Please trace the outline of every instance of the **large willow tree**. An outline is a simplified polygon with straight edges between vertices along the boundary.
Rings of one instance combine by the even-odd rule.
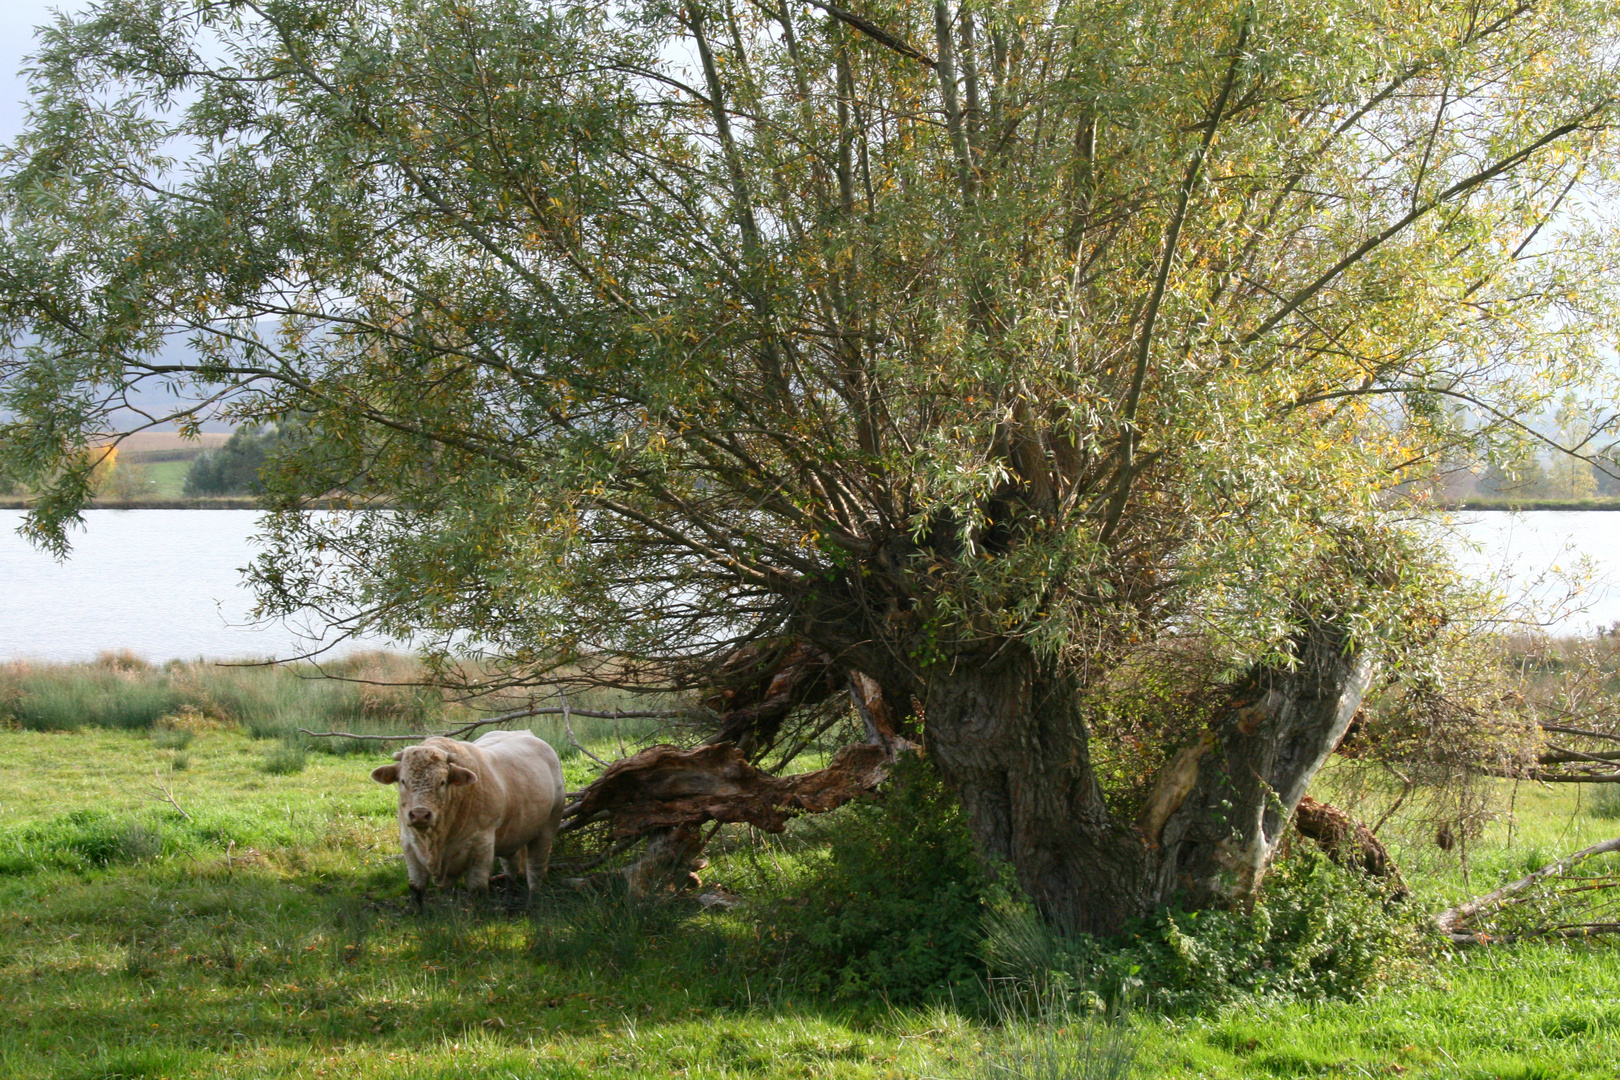
[[[1602,213],[1614,177],[1617,9],[1605,0],[1013,0],[1003,3],[781,0],[100,0],[42,35],[30,122],[3,170],[0,275],[5,469],[33,487],[32,535],[58,550],[88,491],[86,448],[143,384],[174,383],[238,418],[296,427],[271,471],[270,549],[253,570],[267,613],[317,608],[345,625],[476,647],[542,679],[551,664],[639,685],[693,684],[748,642],[803,642],[914,720],[990,857],[1005,859],[1049,918],[1101,931],[1176,895],[1196,905],[1251,897],[1293,807],[1349,722],[1379,662],[1435,631],[1445,579],[1402,494],[1445,459],[1504,437],[1598,367],[1613,324]],[[1192,727],[1147,722],[1110,741],[1106,696],[1195,651],[1225,676],[1219,703]],[[306,514],[299,507],[330,493],[387,501],[390,513]]]

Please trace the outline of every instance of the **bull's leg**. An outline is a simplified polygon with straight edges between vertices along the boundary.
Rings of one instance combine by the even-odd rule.
[[[494,830],[470,838],[467,852],[465,877],[466,887],[470,892],[486,892],[493,869],[495,857],[494,852],[495,837]]]
[[[527,858],[527,882],[531,896],[537,891],[548,869],[550,853],[554,837],[553,830],[546,830],[532,841],[525,849]]]
[[[415,910],[419,913],[423,910],[425,899],[425,891],[430,878],[427,866],[421,860],[411,845],[407,843],[403,847],[412,899]]]

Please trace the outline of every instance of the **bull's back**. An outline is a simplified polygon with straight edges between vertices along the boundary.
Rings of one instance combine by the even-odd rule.
[[[485,795],[498,796],[499,804],[488,808],[498,819],[496,848],[505,853],[529,842],[545,830],[555,828],[555,820],[562,807],[564,792],[560,762],[556,753],[547,743],[527,731],[497,731],[487,733],[470,745],[476,747],[492,782],[485,789]]]

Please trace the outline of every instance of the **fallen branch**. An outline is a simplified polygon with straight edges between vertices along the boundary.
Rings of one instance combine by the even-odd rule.
[[[1449,909],[1435,916],[1435,924],[1451,941],[1459,943],[1475,943],[1489,941],[1505,942],[1528,936],[1575,936],[1573,932],[1578,929],[1586,933],[1607,932],[1609,927],[1620,927],[1620,924],[1598,923],[1544,928],[1529,934],[1493,935],[1462,926],[1464,922],[1474,918],[1483,912],[1500,908],[1539,882],[1565,873],[1578,864],[1596,856],[1620,850],[1620,838],[1615,838],[1579,851],[1486,894]]]
[[[1620,772],[1612,773],[1554,773],[1543,770],[1530,770],[1523,778],[1545,783],[1620,783]]]
[[[158,794],[148,793],[148,797],[160,802],[166,802],[179,812],[183,818],[189,822],[193,820],[191,816],[179,803],[170,785],[164,781],[160,770],[154,770],[154,777],[158,786]]]
[[[1549,751],[1538,756],[1538,764],[1549,765],[1576,762],[1591,762],[1613,766],[1620,759],[1620,751],[1611,751],[1596,753],[1587,753],[1548,743]]]
[[[635,711],[616,710],[609,712],[582,710],[570,710],[565,706],[524,709],[472,722],[451,730],[426,734],[388,735],[363,734],[337,731],[317,732],[300,727],[300,732],[315,738],[347,738],[366,741],[418,741],[434,736],[456,738],[484,727],[496,725],[518,719],[536,716],[561,715],[567,720],[569,714],[598,719],[639,719],[650,718],[667,719],[689,715],[690,710],[657,710]]]
[[[734,744],[719,743],[687,749],[661,744],[615,762],[566,809],[563,831],[571,831],[599,821],[609,821],[613,837],[641,835],[658,829],[695,827],[710,821],[747,823],[772,834],[783,831],[789,818],[798,814],[826,812],[877,786],[887,775],[892,758],[880,745],[868,744],[845,746],[823,770],[785,777],[772,776],[749,764]]]
[[[1406,897],[1409,891],[1387,850],[1371,829],[1340,808],[1318,801],[1307,795],[1301,799],[1295,811],[1294,824],[1299,834],[1317,843],[1335,864],[1350,869],[1356,869],[1367,875],[1388,881],[1397,897]]]
[[[1620,741],[1620,734],[1610,733],[1563,725],[1543,723],[1539,725],[1543,731],[1615,741]]]
[[[566,694],[560,685],[558,691],[565,731],[570,742],[575,748],[605,768],[609,767],[609,763],[600,758],[583,746],[576,737],[572,729],[570,711]]]
[[[713,743],[688,750],[661,744],[615,762],[564,811],[564,832],[604,823],[616,851],[644,837],[647,842],[642,854],[619,872],[632,892],[649,893],[665,886],[687,888],[698,882],[694,872],[705,864],[698,856],[714,829],[704,835],[703,824],[747,823],[767,832],[780,833],[798,813],[823,813],[877,787],[887,776],[894,754],[879,744],[859,744],[843,747],[824,770],[784,777],[773,776],[750,764],[736,744]]]

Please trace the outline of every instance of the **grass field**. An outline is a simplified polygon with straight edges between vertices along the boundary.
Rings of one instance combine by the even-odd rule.
[[[835,1004],[803,993],[786,970],[774,969],[748,902],[773,903],[793,849],[745,832],[725,834],[705,875],[741,893],[745,903],[728,914],[550,889],[531,914],[501,902],[438,896],[424,918],[410,914],[393,819],[394,791],[366,778],[383,753],[306,753],[278,768],[271,764],[290,744],[195,714],[182,726],[0,731],[0,1076],[14,1078],[371,1077],[1036,1078],[1110,1076],[1108,1069],[1076,1070],[1087,1046],[1102,1065],[1111,1049],[1135,1052],[1135,1076],[1534,1078],[1620,1076],[1620,953],[1605,945],[1534,945],[1429,953],[1364,1002],[1249,1003],[1202,1015],[1169,1017],[1138,1010],[1117,1023],[999,1024],[968,1003],[904,1009]],[[1620,822],[1579,809],[1575,791],[1522,788],[1510,843],[1504,822],[1473,847],[1467,883],[1454,853],[1416,842],[1396,852],[1416,893],[1411,910],[1427,912],[1620,829]],[[588,780],[590,760],[573,752],[565,763],[571,789]],[[607,757],[618,737],[598,727],[587,740]]]

